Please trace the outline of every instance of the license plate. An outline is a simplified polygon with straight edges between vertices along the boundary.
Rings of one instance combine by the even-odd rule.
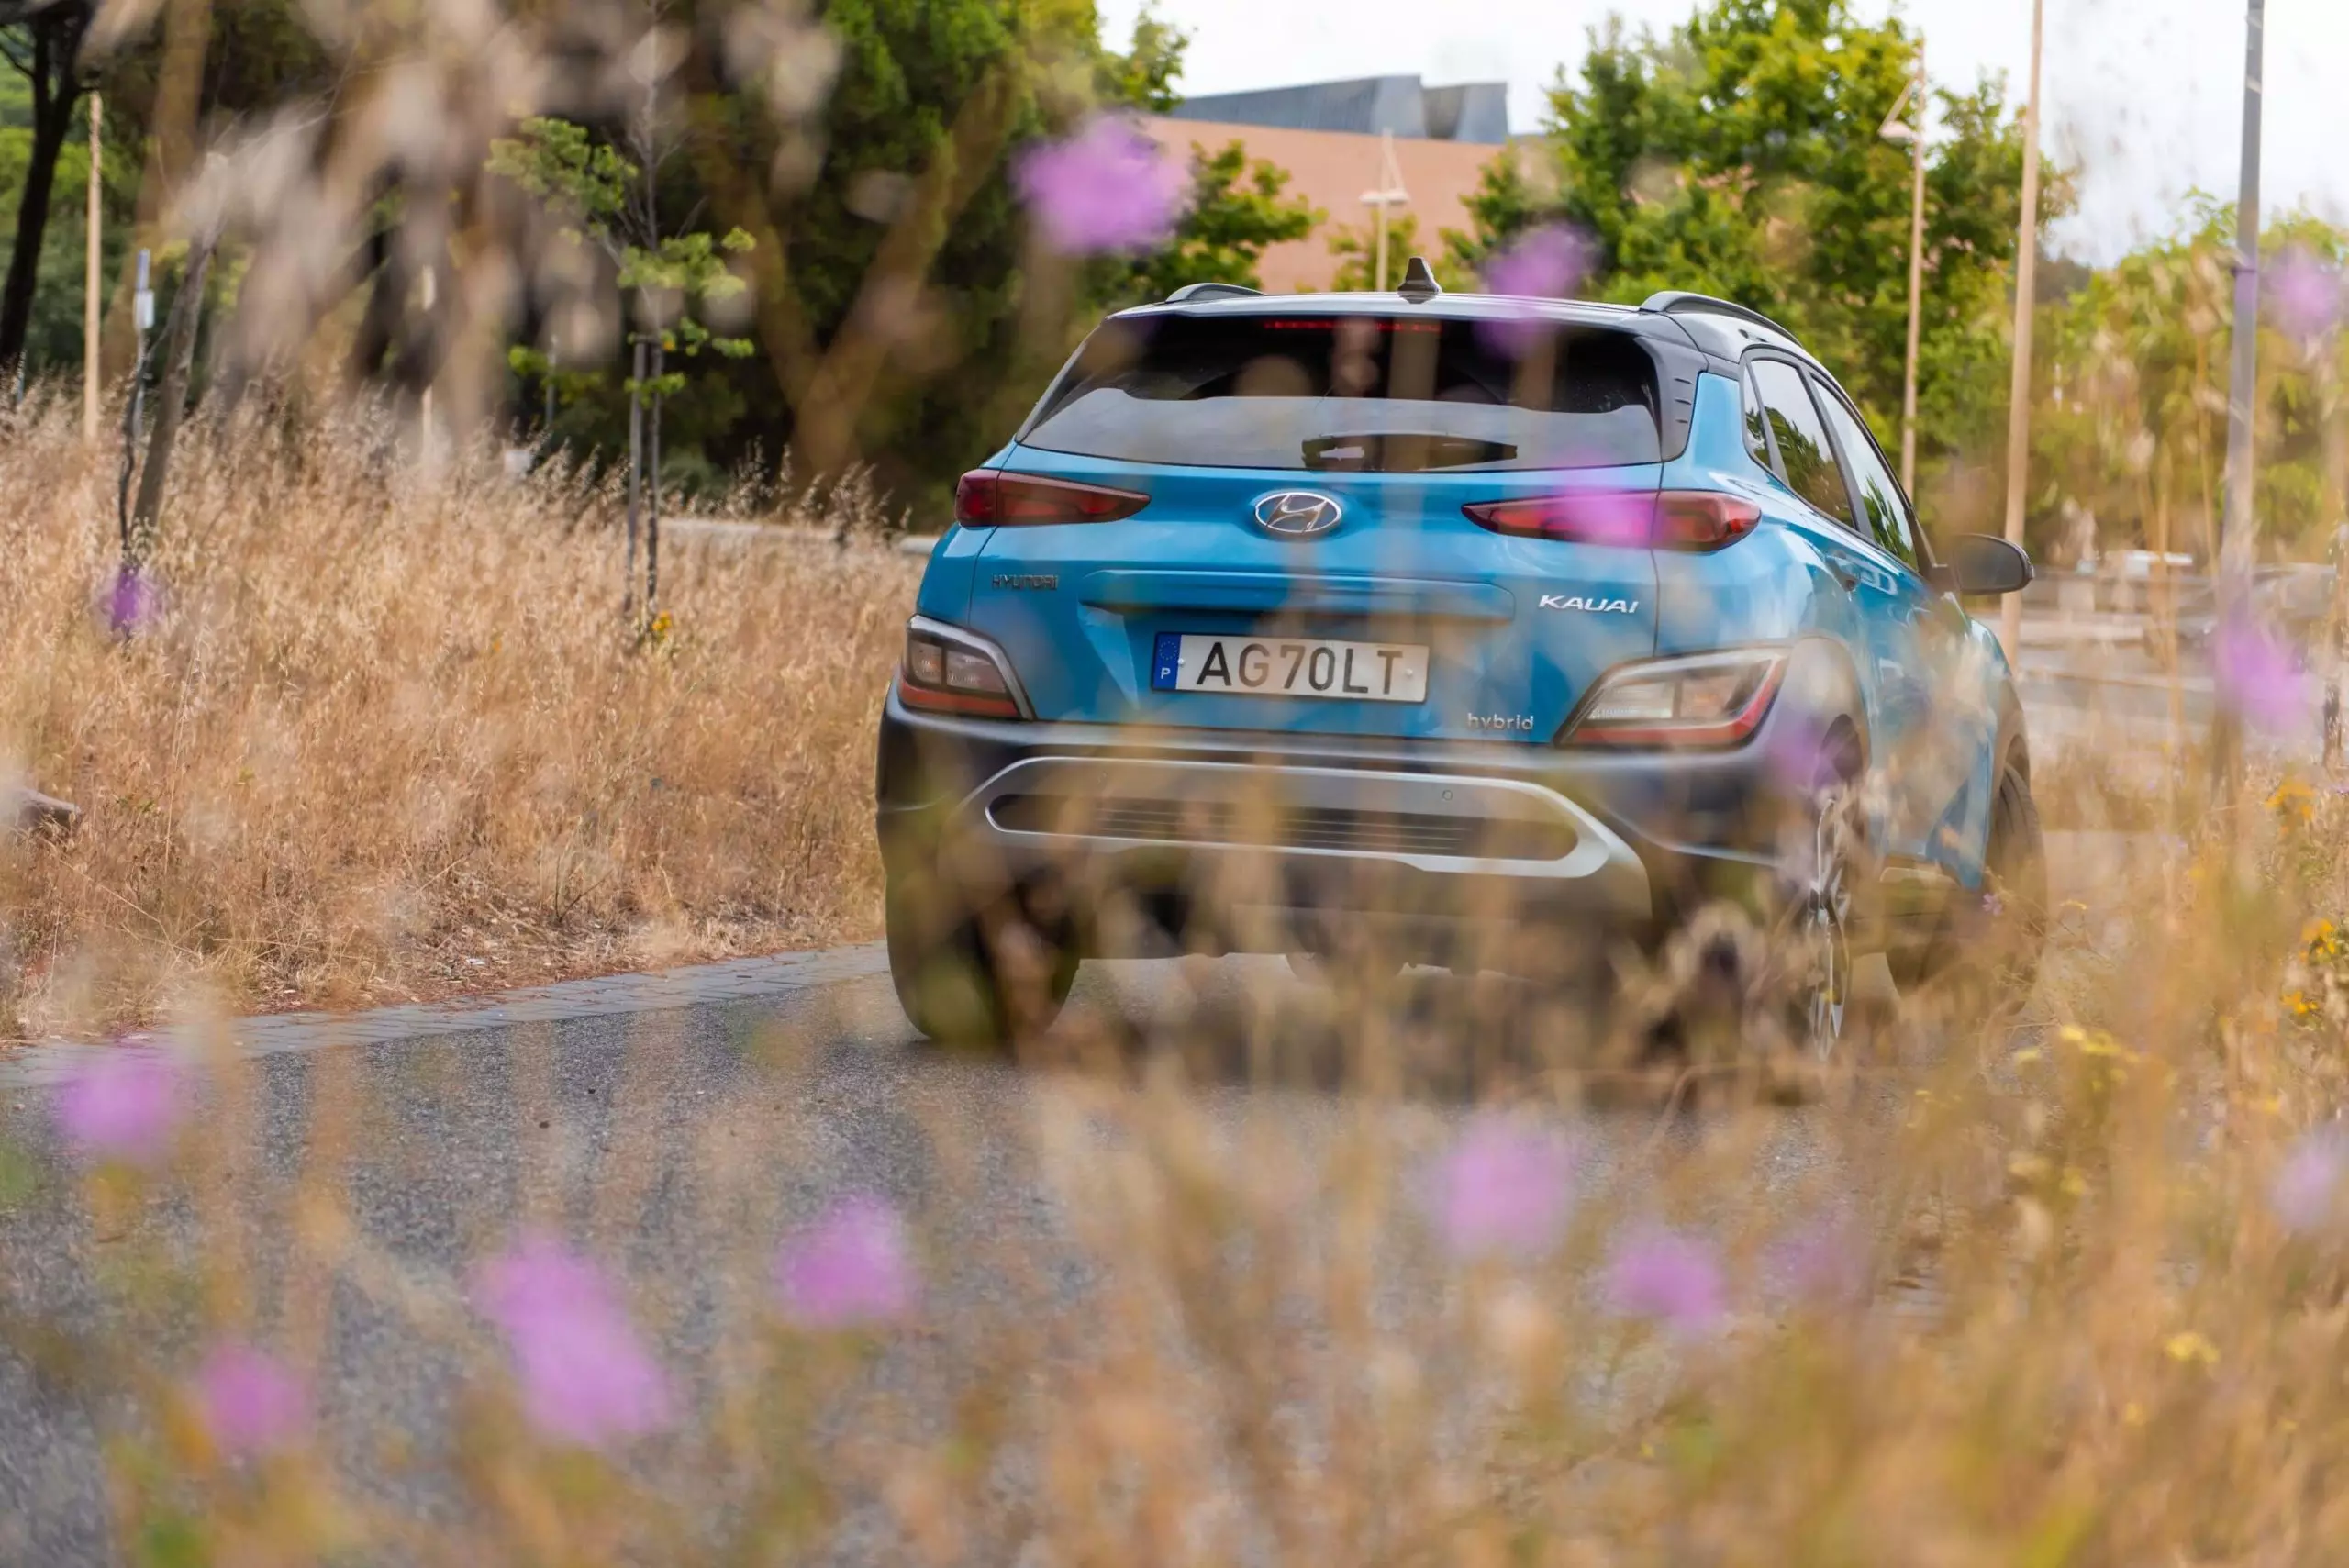
[[[1429,650],[1426,646],[1334,640],[1162,633],[1155,639],[1152,686],[1157,690],[1418,704],[1426,698]]]

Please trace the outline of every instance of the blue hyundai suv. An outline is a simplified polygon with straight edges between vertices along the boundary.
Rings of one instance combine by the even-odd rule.
[[[1905,980],[1968,962],[1998,939],[2010,953],[2044,891],[2023,720],[2002,650],[1959,599],[2021,589],[2031,564],[2004,540],[1964,535],[1934,550],[1853,402],[1790,334],[1748,308],[1675,292],[1637,307],[1442,293],[1415,258],[1398,292],[1285,296],[1208,284],[1111,317],[1085,341],[1008,443],[958,484],[955,524],[931,555],[878,738],[878,811],[890,969],[909,1018],[934,1039],[1003,1042],[1050,1024],[1083,957],[1270,951],[1354,973],[1419,962],[1544,975],[1623,942],[1656,944],[1706,902],[1731,897],[1766,916],[1802,955],[1795,1005],[1811,1049],[1837,1050],[1854,955],[1883,950]]]

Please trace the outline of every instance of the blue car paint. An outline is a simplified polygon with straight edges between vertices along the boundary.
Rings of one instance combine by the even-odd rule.
[[[1652,495],[1660,471],[1653,463],[1558,473],[1375,473],[1162,468],[1019,447],[1005,456],[1005,469],[1148,493],[1150,506],[1119,524],[995,528],[981,546],[965,624],[996,640],[1013,660],[1040,717],[1118,724],[1458,739],[1490,738],[1470,720],[1498,716],[1524,723],[1507,734],[1525,744],[1547,744],[1598,676],[1616,664],[1653,654],[1655,566],[1648,550],[1500,537],[1477,526],[1462,512],[1463,504],[1577,492]],[[1430,692],[1424,704],[1344,704],[1297,698],[1153,691],[1148,681],[1158,633],[1251,633],[1270,624],[1294,635],[1425,643],[1431,650]],[[1301,488],[1337,497],[1348,514],[1332,531],[1303,541],[1268,535],[1250,519],[1254,500],[1268,493]],[[1215,573],[1249,579],[1249,592],[1207,592]],[[1620,606],[1607,610],[1544,608],[1543,597]]]
[[[1998,641],[1872,541],[1814,511],[1746,448],[1738,382],[1709,372],[1699,376],[1687,444],[1662,464],[1546,473],[1362,473],[1157,467],[1008,444],[985,466],[1143,492],[1149,506],[1118,524],[952,529],[934,552],[918,597],[920,613],[974,628],[1004,647],[1041,718],[1108,725],[1549,743],[1598,678],[1620,662],[1749,644],[1820,638],[1843,651],[1863,700],[1875,757],[1897,756],[1930,729],[1967,760],[1962,777],[1895,778],[1906,798],[1871,797],[1871,832],[1887,851],[1941,863],[1965,887],[1979,885],[1993,791],[2000,696],[2011,677]],[[1430,696],[1423,705],[1350,704],[1152,690],[1149,675],[1161,634],[1260,631],[1364,639],[1365,621],[1383,635],[1430,644]],[[1580,491],[1638,494],[1660,489],[1712,490],[1754,501],[1765,521],[1751,536],[1716,553],[1689,553],[1498,537],[1465,518],[1463,504]],[[1272,538],[1248,520],[1254,497],[1287,488],[1335,495],[1349,510],[1337,530],[1308,541]],[[1546,609],[1559,599],[1637,606],[1604,613]],[[1528,721],[1498,735],[1467,722],[1492,715]]]

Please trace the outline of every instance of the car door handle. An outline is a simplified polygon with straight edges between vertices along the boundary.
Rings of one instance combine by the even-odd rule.
[[[1846,591],[1855,591],[1860,582],[1859,574],[1851,569],[1842,565],[1837,565],[1831,568],[1835,578]]]

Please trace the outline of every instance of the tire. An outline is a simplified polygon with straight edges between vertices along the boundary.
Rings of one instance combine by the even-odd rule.
[[[2027,1002],[2037,979],[2047,924],[2047,890],[2043,828],[2027,777],[2010,764],[2002,767],[1985,849],[1983,889],[1955,910],[1945,927],[1945,949],[1937,966],[1955,987],[1963,1013],[1993,1020],[2010,1016]]]
[[[1870,914],[1876,877],[1860,795],[1856,784],[1838,775],[1815,789],[1784,862],[1774,923],[1776,948],[1788,966],[1787,1022],[1798,1056],[1818,1064],[1848,1065],[1857,1051],[1862,1018],[1853,995],[1855,961],[1867,951],[1863,934],[1875,929]]]
[[[1063,933],[1043,931],[1015,906],[986,911],[975,917],[941,912],[934,903],[917,900],[893,884],[885,899],[886,948],[891,977],[901,1006],[917,1030],[933,1041],[952,1048],[1001,1053],[1049,1029],[1070,994],[1081,958],[1075,945]]]

